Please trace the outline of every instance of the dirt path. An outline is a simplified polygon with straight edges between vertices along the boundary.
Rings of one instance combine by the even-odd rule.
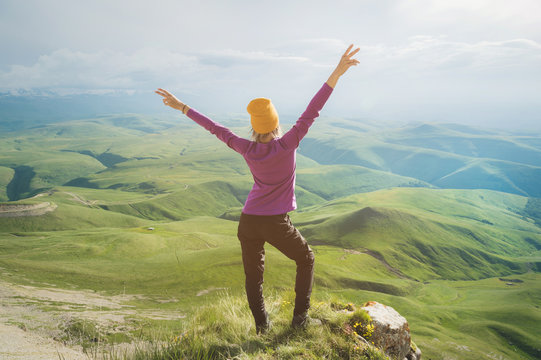
[[[75,349],[69,348],[49,338],[41,336],[31,331],[25,331],[16,326],[0,323],[0,358],[7,360],[55,360],[64,359],[68,360],[90,359],[83,353]]]
[[[84,199],[78,195],[74,193],[70,192],[63,192],[73,197],[71,198],[75,201],[88,206],[92,206],[96,204],[98,200],[94,200],[90,201]]]
[[[12,284],[0,280],[0,359],[11,360],[35,360],[64,359],[68,360],[90,359],[77,347],[72,348],[53,340],[54,330],[51,325],[55,323],[54,318],[51,314],[46,313],[27,303]]]
[[[15,284],[0,279],[0,359],[4,360],[27,359],[64,359],[69,360],[92,359],[84,353],[79,345],[68,346],[53,339],[61,339],[66,337],[66,333],[61,330],[74,321],[88,321],[101,331],[106,332],[128,332],[135,329],[139,326],[137,322],[132,321],[134,317],[141,319],[176,320],[186,317],[179,312],[154,309],[137,309],[132,305],[126,305],[128,301],[147,298],[140,295],[124,295],[108,296],[88,290],[70,290],[51,287],[39,287]],[[157,302],[175,302],[177,299],[161,299]],[[130,344],[124,344],[129,348]]]

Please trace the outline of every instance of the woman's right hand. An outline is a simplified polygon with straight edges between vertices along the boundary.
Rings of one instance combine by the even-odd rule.
[[[356,66],[360,62],[356,59],[352,58],[355,54],[359,52],[360,48],[356,48],[352,52],[353,44],[351,44],[342,56],[337,66],[329,78],[327,82],[328,85],[334,88],[339,78],[352,66]]]
[[[154,92],[163,97],[163,102],[165,105],[181,111],[185,114],[186,114],[188,109],[190,108],[175,97],[175,96],[166,90],[159,88]]]

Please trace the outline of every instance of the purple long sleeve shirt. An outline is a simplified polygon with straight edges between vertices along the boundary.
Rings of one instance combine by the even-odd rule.
[[[231,148],[243,156],[253,176],[254,184],[248,196],[243,209],[243,213],[254,215],[274,215],[283,214],[296,209],[296,200],[294,191],[296,175],[296,151],[301,141],[325,104],[334,89],[325,83],[312,99],[307,108],[291,129],[280,138],[276,138],[267,143],[258,143],[239,137],[227,128],[213,121],[192,108],[188,111],[187,116],[213,134]]]

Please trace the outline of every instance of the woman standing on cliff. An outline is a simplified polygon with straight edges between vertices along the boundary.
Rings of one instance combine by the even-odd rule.
[[[314,254],[301,234],[291,223],[288,212],[296,209],[295,189],[296,150],[301,141],[325,104],[341,76],[352,66],[357,65],[359,61],[352,58],[359,50],[350,45],[343,55],[334,71],[312,99],[305,111],[290,130],[282,136],[277,112],[269,98],[256,98],[248,104],[247,111],[251,115],[252,141],[237,136],[227,128],[213,121],[177,99],[174,95],[163,89],[159,89],[155,92],[162,96],[165,105],[181,111],[191,119],[203,127],[234,150],[243,156],[253,176],[254,183],[243,208],[239,222],[238,231],[246,280],[245,285],[249,305],[255,320],[257,333],[265,333],[270,325],[263,298],[264,244],[268,242],[297,263],[295,291],[296,295],[292,326],[304,328],[307,324],[307,313],[309,309],[313,278]]]

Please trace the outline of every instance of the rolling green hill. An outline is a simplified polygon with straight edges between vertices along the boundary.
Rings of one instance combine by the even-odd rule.
[[[398,186],[413,186],[472,189],[489,189],[527,196],[541,197],[541,190],[538,180],[541,175],[541,145],[535,136],[523,136],[481,131],[460,126],[427,124],[388,130],[366,125],[350,120],[322,119],[316,123],[299,149],[298,186],[326,200],[351,194]],[[15,170],[14,182],[19,186],[10,186],[8,200],[24,198],[51,187],[61,185],[102,188],[138,189],[140,185],[148,188],[150,182],[141,180],[141,173],[153,180],[151,186],[156,193],[181,190],[184,185],[223,179],[224,172],[228,174],[227,181],[252,180],[241,158],[199,127],[184,118],[175,121],[154,119],[129,114],[51,124],[2,135],[0,166]],[[237,133],[242,134],[246,129],[234,127]],[[231,124],[238,125],[238,121],[232,119]]]
[[[390,173],[371,169],[360,166],[348,165],[319,165],[309,168],[302,168],[297,173],[297,185],[308,191],[317,195],[324,199],[329,200],[357,193],[361,193],[368,192],[383,188],[400,187],[432,187],[428,183],[411,178],[390,174]]]
[[[498,358],[520,359],[540,357],[541,283],[541,221],[540,152],[541,141],[536,138],[478,130],[461,126],[426,124],[386,130],[375,125],[337,119],[321,119],[303,142],[298,154],[297,193],[299,210],[290,215],[316,252],[314,302],[335,297],[357,303],[373,300],[391,305],[408,319],[414,337],[427,358],[489,359]],[[195,308],[220,298],[216,289],[226,289],[235,297],[243,297],[244,281],[236,228],[241,208],[253,182],[243,159],[197,126],[183,119],[176,122],[129,115],[57,123],[0,135],[0,219],[0,267],[5,278],[14,283],[72,289],[90,289],[108,296],[123,293],[137,295],[129,304],[138,310],[158,309],[190,314]],[[271,247],[267,247],[265,290],[282,294],[292,289],[295,276],[294,264]],[[14,205],[29,205],[49,203],[57,207],[39,216],[2,216]],[[173,332],[179,329],[178,321],[144,319],[145,328]],[[234,127],[239,135],[246,129]]]
[[[384,139],[389,142],[404,145],[448,152],[469,157],[495,159],[536,166],[541,166],[541,146],[538,136],[513,135],[495,132],[482,132],[463,127],[429,124],[403,128],[386,134]]]
[[[425,124],[395,129],[359,128],[355,121],[342,120],[338,122],[323,123],[309,134],[300,147],[300,153],[322,164],[337,164],[358,165],[420,180],[440,188],[490,189],[528,196],[541,197],[541,187],[538,180],[541,174],[541,148],[538,135],[522,136],[476,130],[462,126]]]
[[[292,214],[292,218],[315,249],[317,266],[314,299],[324,299],[331,294],[349,301],[377,300],[391,305],[407,317],[416,340],[427,356],[437,358],[438,354],[460,356],[453,344],[459,339],[478,359],[489,346],[495,353],[510,358],[515,358],[507,343],[510,338],[518,341],[518,353],[534,358],[541,311],[534,305],[541,294],[539,271],[541,267],[541,229],[535,222],[539,220],[528,199],[520,196],[480,190],[439,190],[419,188],[395,188],[345,197],[317,204]],[[196,295],[209,289],[227,288],[236,296],[243,296],[243,280],[240,250],[236,236],[236,222],[207,216],[194,216],[182,221],[169,222],[145,220],[150,217],[161,217],[161,209],[147,208],[158,215],[130,216],[101,209],[104,204],[138,201],[139,205],[151,200],[149,195],[112,190],[61,188],[56,191],[23,203],[46,201],[58,204],[56,211],[37,217],[0,219],[2,225],[0,266],[13,282],[54,284],[59,287],[90,289],[110,294],[120,293],[145,294],[145,299],[134,303],[138,308],[189,309],[220,295],[212,292],[202,299]],[[294,281],[294,264],[271,247],[267,247],[266,291],[290,289]],[[498,278],[523,280],[512,288]],[[175,303],[159,303],[164,297],[177,299]]]
[[[374,193],[374,197],[350,196],[327,204],[319,211],[319,206],[313,207],[299,218],[318,216],[315,222],[308,220],[301,231],[316,244],[324,244],[353,249],[367,249],[374,255],[406,277],[420,281],[437,278],[455,280],[468,279],[472,280],[489,277],[502,276],[506,273],[526,272],[531,268],[537,269],[541,263],[526,264],[519,258],[535,252],[541,244],[540,230],[529,221],[520,219],[520,213],[501,215],[499,207],[488,211],[487,200],[509,195],[478,191],[469,194],[452,191],[436,194],[433,190],[419,189],[396,189]],[[459,212],[450,214],[440,209],[446,209],[445,202],[457,195],[468,199],[468,203],[452,206]],[[417,200],[415,209],[409,209],[401,205],[392,204],[388,207],[387,202],[379,198]],[[421,202],[437,203],[438,208],[425,210]],[[326,218],[321,218],[321,212],[331,214]]]

